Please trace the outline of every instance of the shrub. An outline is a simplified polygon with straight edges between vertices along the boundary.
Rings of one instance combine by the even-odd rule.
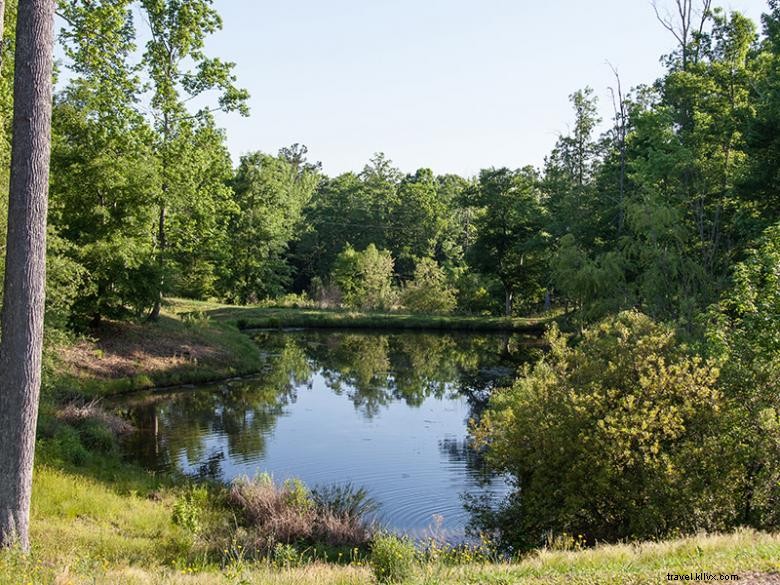
[[[513,475],[518,487],[497,511],[485,510],[479,520],[489,528],[499,528],[505,546],[520,549],[549,544],[549,534],[579,534],[588,542],[661,537],[677,531],[690,532],[725,528],[733,521],[734,505],[719,443],[719,410],[722,400],[716,386],[718,371],[700,358],[684,354],[673,331],[636,312],[625,312],[586,331],[578,346],[572,348],[554,328],[547,337],[552,349],[547,357],[525,372],[512,388],[496,393],[474,433],[478,444],[489,446],[488,459],[496,467]]]
[[[204,487],[200,486],[191,488],[177,498],[173,506],[173,510],[172,519],[173,523],[184,528],[194,535],[198,534],[201,531],[203,518],[208,500],[208,490]]]
[[[401,304],[408,310],[416,313],[439,314],[447,314],[452,312],[456,304],[456,297],[455,290],[449,286],[445,272],[433,259],[425,258],[417,263],[413,281],[407,284],[401,296]]]
[[[278,568],[290,568],[300,565],[301,557],[296,548],[290,544],[276,543],[272,552],[272,560],[274,565]]]
[[[356,488],[350,483],[335,485],[315,488],[312,493],[314,501],[320,510],[340,517],[353,518],[357,519],[364,518],[377,512],[379,507],[378,503],[369,496],[365,488]]]
[[[291,543],[310,538],[313,532],[314,518],[314,507],[301,505],[300,494],[293,494],[288,488],[293,485],[293,490],[298,488],[292,484],[276,485],[270,476],[264,474],[252,480],[244,478],[235,481],[230,489],[228,500],[241,514],[245,525],[252,529],[251,538],[253,547],[264,552],[276,542]]]
[[[332,279],[342,292],[344,303],[351,307],[362,310],[383,310],[391,308],[394,303],[395,295],[392,285],[392,280],[394,269],[394,262],[390,252],[377,249],[375,245],[371,244],[364,251],[359,252],[348,246],[336,259],[334,265]]]
[[[65,425],[61,425],[56,428],[52,438],[44,440],[42,447],[42,451],[46,452],[49,457],[60,461],[77,465],[82,465],[89,460],[90,454],[84,446],[77,430],[72,427]]]
[[[85,403],[81,402],[72,402],[59,409],[56,414],[58,419],[73,425],[78,425],[91,422],[100,424],[112,434],[117,437],[131,432],[135,429],[128,421],[103,409],[97,400]]]
[[[417,551],[411,540],[391,534],[382,534],[374,538],[371,545],[370,565],[375,576],[379,582],[386,583],[402,582],[411,578],[414,572],[416,561]]]
[[[275,483],[269,475],[265,474],[251,480],[244,478],[234,482],[228,495],[228,502],[238,513],[238,518],[244,529],[242,537],[246,548],[258,555],[273,555],[277,544],[300,544],[323,545],[333,547],[363,547],[370,541],[372,534],[371,526],[363,519],[362,511],[368,509],[367,498],[362,490],[357,490],[358,496],[352,496],[353,514],[344,513],[345,507],[323,499],[322,494],[341,494],[343,501],[349,501],[354,491],[335,488],[320,489],[319,495],[312,494],[300,480],[288,480],[281,485]]]
[[[84,445],[92,450],[102,453],[112,453],[117,447],[115,436],[109,428],[99,420],[89,419],[78,425],[78,430],[82,441]]]

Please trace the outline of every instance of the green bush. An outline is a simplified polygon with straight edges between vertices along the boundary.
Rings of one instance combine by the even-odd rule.
[[[283,485],[283,498],[286,505],[293,509],[304,513],[309,511],[315,506],[307,487],[300,479],[292,478],[285,481]]]
[[[364,251],[359,252],[348,246],[336,259],[334,265],[332,279],[335,285],[339,287],[343,295],[343,302],[349,307],[362,310],[384,310],[392,308],[395,302],[395,292],[392,285],[392,279],[394,271],[394,262],[390,252],[378,249],[374,244],[370,244]]]
[[[408,310],[415,313],[436,314],[447,314],[452,312],[456,304],[456,294],[454,289],[448,284],[446,275],[443,269],[438,265],[434,259],[424,258],[417,263],[413,280],[406,285],[401,295],[401,304]]]
[[[293,545],[278,542],[274,547],[271,554],[273,563],[275,567],[288,569],[300,565],[302,560],[301,556],[297,550]]]
[[[41,440],[40,444],[41,450],[49,458],[61,462],[76,465],[83,465],[89,460],[90,454],[83,444],[77,430],[69,425],[59,424],[53,428],[53,437]]]
[[[550,535],[570,534],[589,542],[662,537],[678,532],[724,529],[734,524],[736,504],[723,449],[720,410],[723,399],[716,387],[718,370],[700,358],[687,355],[681,347],[673,330],[637,312],[624,312],[586,331],[579,344],[573,347],[554,329],[548,336],[551,352],[532,368],[528,367],[512,388],[495,393],[479,425],[473,428],[478,444],[489,446],[488,458],[496,468],[510,473],[517,480],[516,490],[497,511],[482,510],[481,523],[500,531],[506,547],[522,549],[551,544]]]
[[[417,551],[411,540],[391,534],[383,534],[374,538],[371,547],[370,565],[374,574],[380,583],[393,583],[402,582],[409,579],[413,576],[417,558]]]
[[[378,511],[379,504],[369,496],[368,492],[364,487],[356,488],[350,483],[339,485],[333,485],[315,488],[312,492],[312,498],[320,511],[332,514],[338,517],[359,520],[365,519]]]
[[[84,445],[90,449],[102,453],[111,453],[115,451],[117,447],[117,443],[113,431],[102,422],[97,420],[86,420],[78,425],[78,429],[81,440]]]
[[[195,535],[201,531],[203,519],[208,502],[208,490],[204,487],[200,486],[190,488],[177,498],[173,506],[172,519],[173,523],[184,528],[192,534]]]

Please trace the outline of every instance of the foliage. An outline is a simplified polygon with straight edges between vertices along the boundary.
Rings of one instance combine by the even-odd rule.
[[[349,483],[339,485],[334,485],[315,488],[312,492],[312,497],[317,507],[322,511],[339,517],[354,518],[365,518],[376,513],[380,505],[370,497],[366,489],[362,487],[356,487]]]
[[[412,541],[392,534],[382,534],[377,536],[372,540],[370,562],[373,573],[380,583],[398,583],[406,581],[413,575],[417,561],[417,551]]]
[[[515,171],[504,168],[481,170],[478,184],[466,193],[468,205],[477,209],[478,214],[475,220],[477,237],[469,252],[472,264],[485,274],[494,275],[503,285],[505,296],[505,316],[512,316],[516,295],[523,294],[522,302],[527,306],[533,305],[541,297],[540,292],[543,287],[540,270],[543,266],[544,235],[543,230],[543,210],[536,172],[531,167]]]
[[[622,313],[586,330],[580,343],[572,348],[554,327],[547,338],[551,348],[549,356],[527,369],[513,387],[496,394],[474,433],[480,443],[490,445],[489,460],[499,469],[513,474],[517,488],[494,519],[498,522],[505,543],[519,550],[544,544],[551,534],[584,535],[588,542],[614,541],[626,538],[659,538],[677,531],[720,530],[734,524],[734,507],[717,439],[722,399],[716,385],[718,370],[698,357],[685,355],[672,330],[637,312]]]
[[[230,235],[230,254],[220,283],[223,298],[244,303],[268,297],[279,296],[291,283],[291,268],[286,254],[289,244],[301,230],[303,209],[308,203],[319,180],[317,166],[306,162],[306,147],[294,146],[276,157],[258,153],[243,156],[233,182],[233,192],[238,211],[233,215],[228,228]]]
[[[424,258],[417,263],[414,274],[414,279],[405,285],[400,296],[400,301],[403,307],[415,313],[440,314],[448,314],[455,308],[456,302],[455,290],[449,284],[444,270],[431,258]]]
[[[709,313],[707,349],[723,363],[721,383],[727,402],[727,430],[722,439],[737,452],[738,486],[742,493],[741,521],[745,524],[758,527],[774,527],[780,524],[778,509],[780,502],[780,350],[780,328],[777,317],[780,313],[780,229],[776,226],[767,230],[746,259],[735,267],[734,275],[735,287]]]
[[[385,310],[391,308],[395,301],[395,293],[392,282],[394,262],[392,257],[388,251],[378,249],[374,244],[370,244],[365,250],[358,252],[349,245],[336,259],[333,270],[332,279],[342,292],[344,302],[347,306],[363,310]]]
[[[204,511],[208,504],[209,492],[203,487],[192,487],[177,498],[173,505],[172,520],[174,524],[180,526],[188,531],[191,535],[196,535],[203,529],[203,521]]]

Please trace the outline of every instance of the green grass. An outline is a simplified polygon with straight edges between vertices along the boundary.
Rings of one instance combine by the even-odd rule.
[[[553,316],[520,318],[450,315],[430,315],[395,313],[363,313],[354,311],[301,308],[274,308],[255,306],[241,307],[205,302],[176,299],[170,301],[170,310],[179,315],[190,314],[206,315],[212,320],[233,324],[242,329],[255,328],[299,328],[383,329],[392,330],[442,330],[496,332],[513,331],[517,332],[542,333]]]
[[[94,583],[196,585],[207,584],[342,585],[375,582],[370,569],[364,565],[341,566],[318,563],[282,570],[265,563],[242,562],[239,556],[226,555],[222,562],[192,565],[191,538],[171,521],[173,497],[164,495],[151,499],[146,492],[125,493],[121,488],[69,471],[42,466],[37,469],[35,480],[32,531],[33,549],[29,557],[13,551],[0,553],[0,583],[9,585],[44,584],[90,584]],[[741,575],[746,584],[748,574],[780,572],[780,536],[743,531],[728,535],[701,536],[667,542],[608,546],[577,552],[540,551],[518,562],[449,566],[435,562],[416,566],[411,577],[403,582],[412,585],[430,585],[455,583],[508,585],[573,583],[582,585],[631,584],[641,585],[665,582],[667,573],[709,572]]]

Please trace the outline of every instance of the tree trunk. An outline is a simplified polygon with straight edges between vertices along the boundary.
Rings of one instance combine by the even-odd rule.
[[[16,39],[13,132],[4,297],[2,312],[2,343],[0,347],[0,427],[2,434],[0,445],[0,548],[17,544],[26,550],[29,546],[29,515],[38,402],[40,388],[45,289],[46,225],[51,134],[53,25],[55,0],[26,0],[19,3]]]
[[[165,276],[164,272],[165,268],[166,235],[165,231],[166,211],[165,204],[161,202],[160,206],[158,219],[157,252],[157,259],[159,272],[157,286],[158,287],[153,308],[149,316],[149,321],[155,321],[159,320],[164,293],[165,281]]]
[[[507,288],[505,292],[505,314],[508,318],[512,316],[513,300],[513,291]]]
[[[166,207],[168,192],[168,151],[171,132],[171,125],[168,113],[166,111],[163,115],[163,122],[162,133],[163,137],[162,156],[162,163],[163,183],[161,187],[162,194],[159,205],[157,244],[157,259],[159,272],[155,302],[152,310],[149,316],[149,321],[158,321],[160,316],[161,308],[164,297],[165,287],[165,255],[167,246],[166,229]]]
[[[4,35],[5,27],[4,29],[5,19],[5,0],[0,0],[0,66],[2,66],[2,52],[4,48]]]

